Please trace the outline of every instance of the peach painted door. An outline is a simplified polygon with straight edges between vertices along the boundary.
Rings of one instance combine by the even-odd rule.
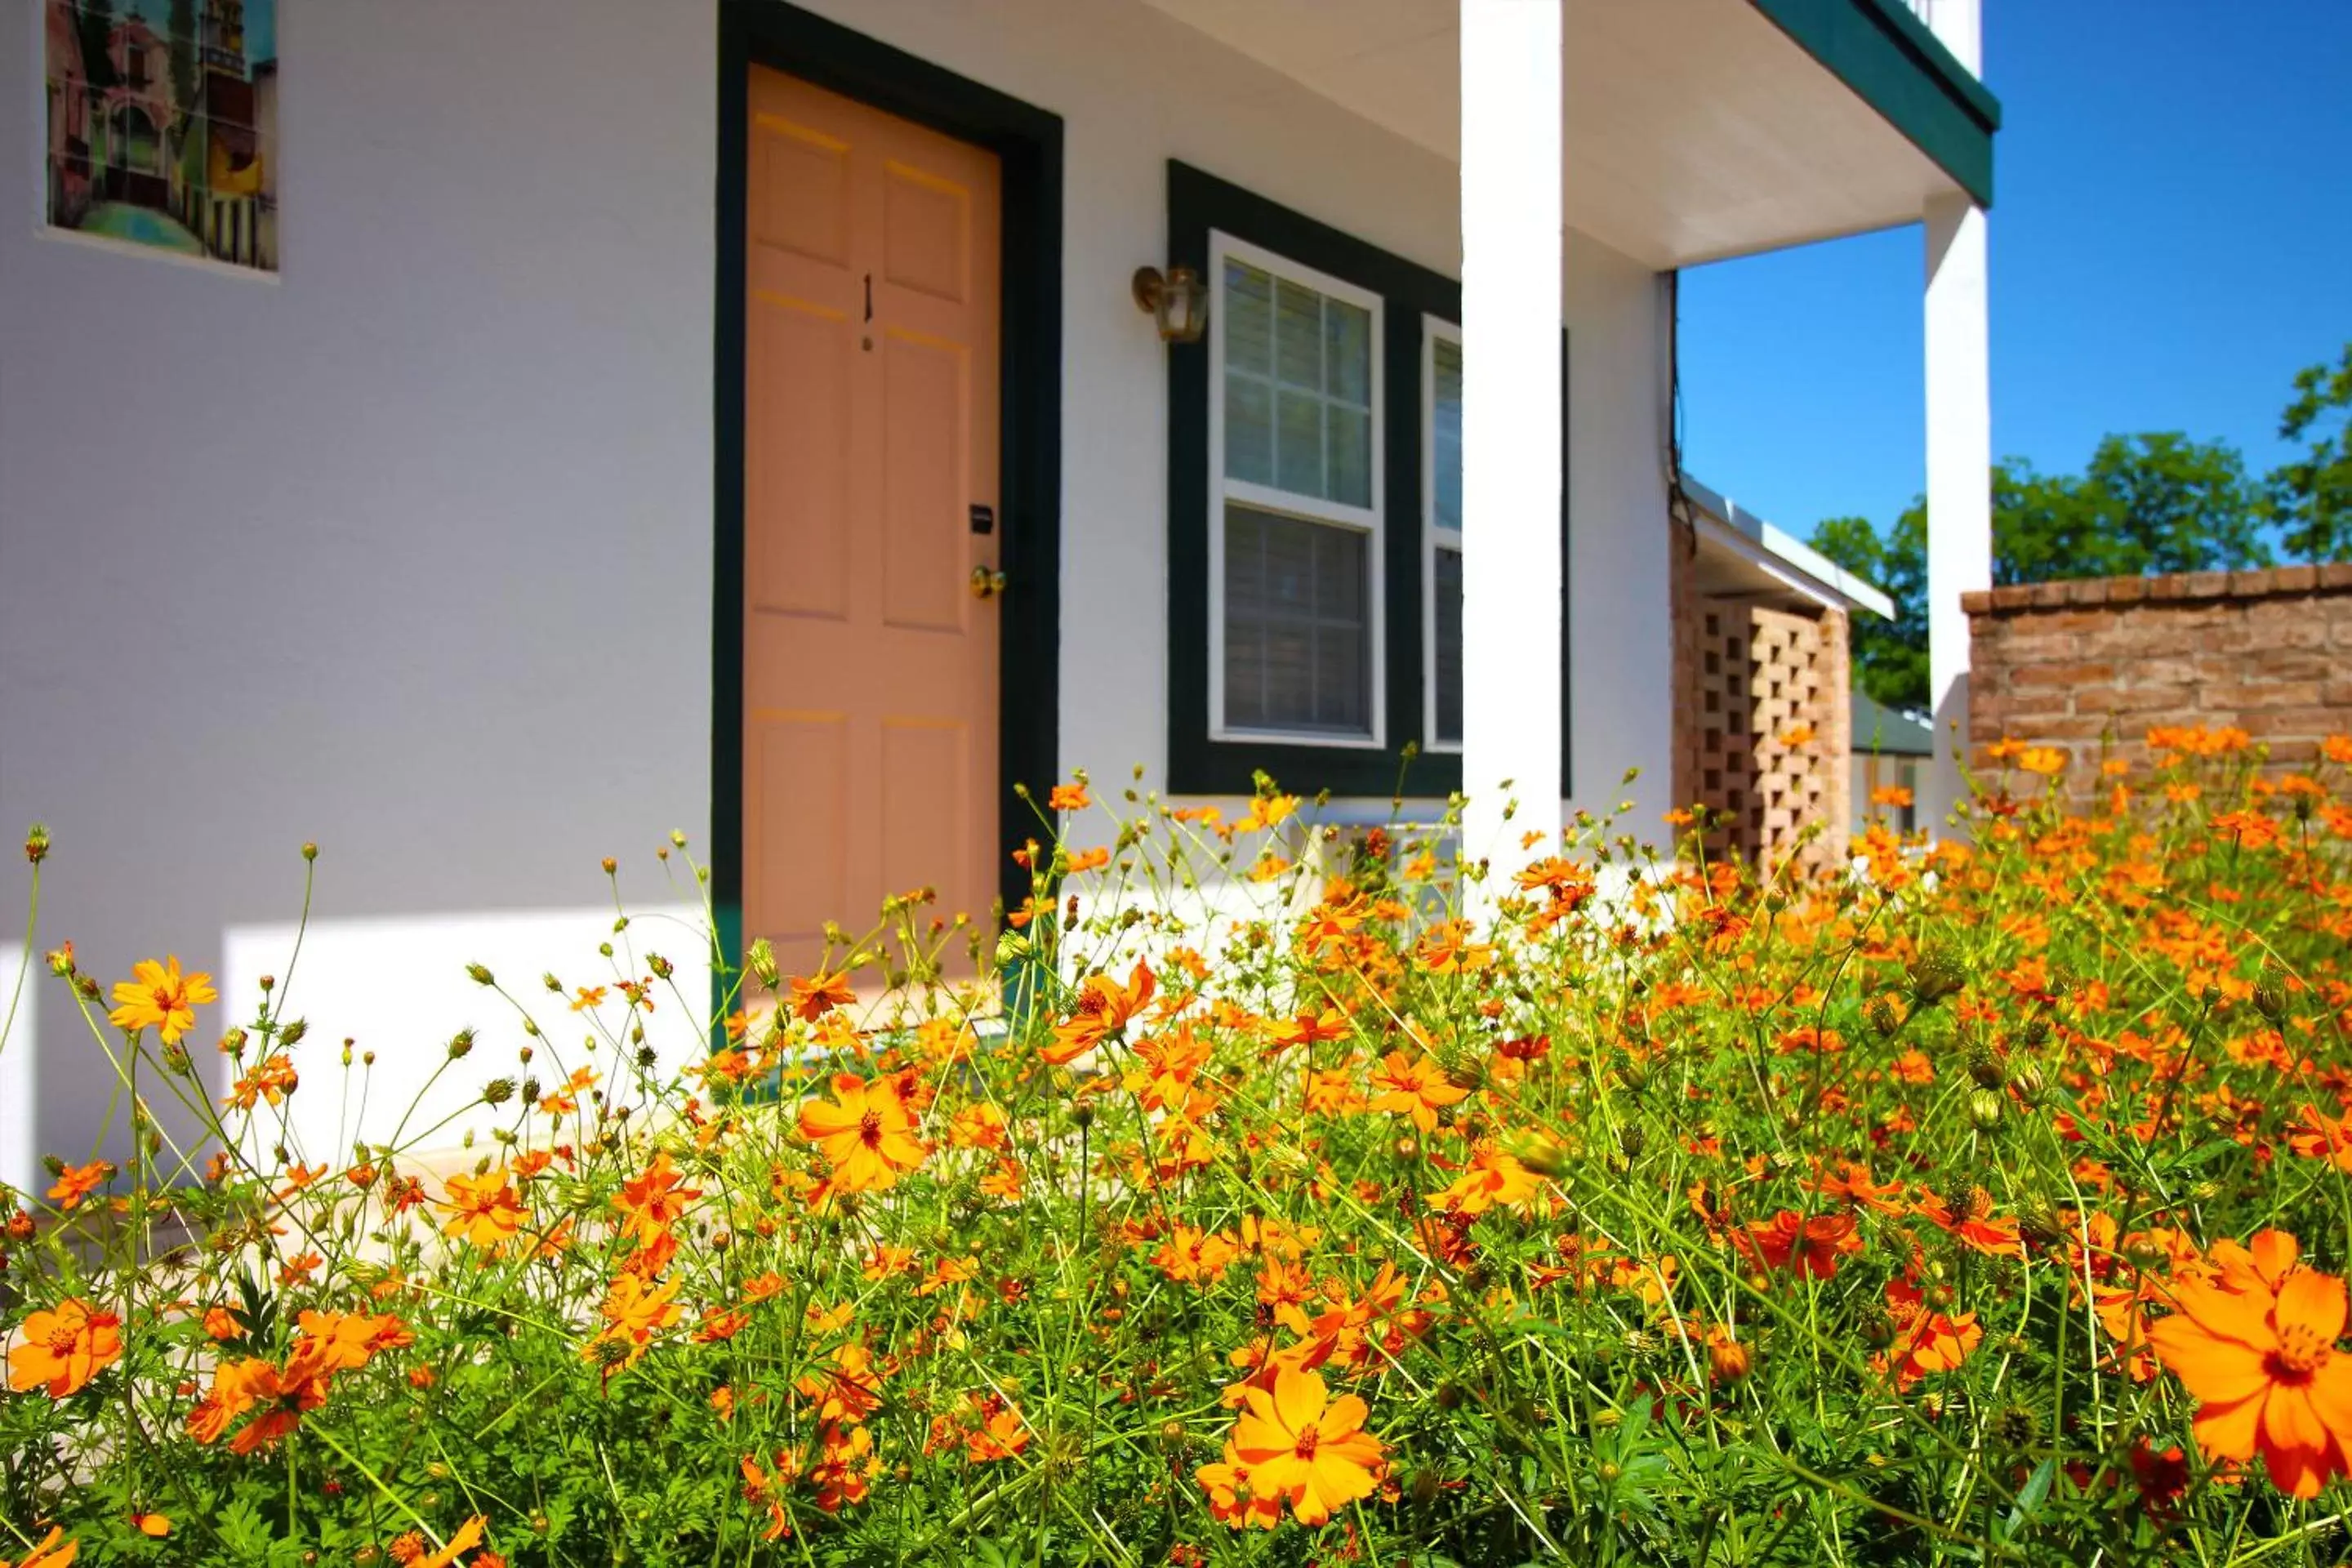
[[[772,70],[754,69],[750,90],[745,444],[744,915],[747,937],[768,936],[788,973],[809,973],[820,963],[828,920],[857,936],[873,925],[885,896],[936,888],[935,915],[967,913],[985,928],[995,883],[1000,597],[976,595],[972,580],[998,567],[1003,529],[977,529],[998,508],[1000,167],[996,155]],[[944,952],[951,975],[972,972],[960,940]]]

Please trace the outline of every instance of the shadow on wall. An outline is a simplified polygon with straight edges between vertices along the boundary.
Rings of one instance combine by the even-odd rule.
[[[709,983],[709,942],[690,872],[674,858],[675,884],[656,883],[650,852],[623,889],[661,896],[626,904],[628,926],[616,933],[614,905],[366,913],[338,911],[343,889],[324,854],[311,917],[297,950],[301,863],[284,878],[288,918],[219,925],[218,906],[181,924],[143,899],[130,909],[101,910],[63,843],[44,869],[39,929],[13,1023],[0,1047],[0,1181],[39,1192],[50,1184],[42,1157],[121,1159],[128,1145],[128,1108],[117,1103],[117,1073],[61,981],[50,973],[41,953],[79,932],[100,932],[100,942],[76,942],[76,961],[109,990],[139,958],[176,954],[185,970],[211,973],[220,999],[201,1008],[188,1044],[201,1089],[218,1104],[240,1069],[216,1048],[226,1030],[253,1019],[269,975],[285,1017],[309,1025],[292,1054],[303,1085],[286,1103],[287,1128],[313,1161],[339,1158],[355,1141],[411,1142],[460,1111],[491,1078],[526,1076],[515,1053],[528,1040],[516,1005],[468,977],[468,964],[483,964],[568,1054],[593,1024],[573,1013],[574,987],[606,987],[602,1014],[609,1026],[625,1027],[616,980],[645,981],[658,952],[674,970],[656,989],[646,1033],[666,1072],[687,1064],[704,1050]],[[200,1163],[205,1156],[194,1114],[151,1084],[143,1092],[166,1136]],[[0,942],[0,1021],[26,947]],[[450,1063],[449,1042],[463,1028],[478,1032],[467,1059]],[[574,893],[593,893],[601,877],[593,862],[571,880]],[[561,999],[546,990],[548,973],[567,986]],[[105,1001],[91,1009],[104,1028]],[[354,1065],[341,1067],[347,1040]]]

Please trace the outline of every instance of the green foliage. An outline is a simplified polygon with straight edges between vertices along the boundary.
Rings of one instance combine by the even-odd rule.
[[[2352,343],[2338,364],[2309,366],[2294,378],[2295,396],[2281,417],[2282,438],[2310,441],[2309,451],[2255,481],[2238,449],[2224,441],[2200,442],[2176,431],[2105,437],[2081,475],[2043,475],[2023,458],[2005,458],[1990,470],[1995,584],[2004,585],[2092,577],[2263,567],[2275,561],[2266,532],[2273,532],[2289,560],[2352,560]],[[1873,699],[1892,707],[1920,710],[1928,704],[1925,502],[1916,499],[1885,535],[1862,517],[1832,518],[1816,524],[1810,542],[1824,555],[1883,588],[1897,605],[1894,623],[1859,616],[1851,629],[1856,682]]]
[[[1855,684],[1874,700],[1894,709],[1916,709],[1927,706],[1929,678],[1927,613],[1925,504],[1916,502],[1903,512],[1887,536],[1882,537],[1865,518],[1849,517],[1826,520],[1815,527],[1811,543],[1832,562],[1882,588],[1893,602],[1896,612],[1892,620],[1859,614],[1850,623],[1850,647]]]
[[[2248,480],[2242,454],[2226,443],[2192,441],[2178,432],[2104,437],[2083,476],[2042,476],[2021,458],[1997,463],[1992,472],[1995,583],[2018,584],[2075,578],[2253,567],[2271,564],[2271,554],[2260,534],[2257,489]]]
[[[0,1394],[0,1560],[22,1564],[55,1528],[89,1568],[1306,1568],[1309,1564],[2256,1564],[2316,1568],[2339,1555],[2347,1466],[2272,1420],[2262,1453],[2201,1449],[2183,1281],[2232,1292],[2231,1332],[2262,1315],[2239,1245],[2274,1226],[2299,1237],[2304,1304],[2338,1302],[2352,1206],[2351,738],[2329,742],[2307,775],[2274,778],[2240,731],[2151,731],[2152,766],[2019,748],[1974,805],[1974,843],[1929,846],[1873,823],[1854,847],[1868,873],[1667,860],[1602,819],[1496,889],[1456,857],[1460,824],[1325,824],[1267,788],[1238,820],[1063,785],[1041,830],[1026,921],[992,946],[1035,982],[1009,1009],[990,983],[921,987],[906,972],[956,958],[919,893],[800,978],[756,942],[720,1002],[639,941],[708,933],[618,916],[583,975],[509,987],[485,966],[465,1048],[386,1037],[451,1087],[502,1072],[443,1128],[307,1149],[287,1097],[365,1105],[375,1066],[291,1014],[291,962],[221,1041],[219,1082],[172,1050],[226,1023],[206,977],[152,963],[111,987],[60,945],[43,982],[114,1062],[134,1131],[119,1168],[54,1162],[47,1197],[0,1189],[10,1391]],[[2350,1356],[2338,1317],[2279,1339],[2265,1386]],[[121,1334],[103,1351],[58,1319],[95,1307]],[[208,1135],[178,1142],[147,1110],[170,1101]],[[2101,810],[2068,814],[2074,764]]]
[[[2280,434],[2284,440],[2310,440],[2309,451],[2273,470],[2266,483],[2265,513],[2280,529],[2282,544],[2293,557],[2315,562],[2352,560],[2352,343],[2347,343],[2333,369],[2324,363],[2305,368],[2294,379],[2295,396],[2282,416]]]

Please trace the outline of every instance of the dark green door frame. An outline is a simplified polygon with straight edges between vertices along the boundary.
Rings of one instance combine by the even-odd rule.
[[[1057,777],[1064,132],[1061,118],[781,0],[719,0],[712,728],[709,873],[723,964],[732,965],[742,949],[742,694],[744,644],[745,278],[749,71],[764,65],[998,153],[1003,168],[1000,520],[1003,567],[1008,576],[1000,647],[1000,891],[1011,907],[1028,896],[1028,879],[1009,856],[1030,834],[1029,808],[1014,787]],[[724,994],[724,973],[714,974],[714,995]]]

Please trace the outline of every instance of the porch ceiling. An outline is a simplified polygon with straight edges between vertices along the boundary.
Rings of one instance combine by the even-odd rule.
[[[1919,30],[1895,0],[1568,0],[1564,88],[1565,209],[1569,226],[1660,270],[1918,220],[1929,196],[1962,191],[1962,184],[1888,117],[1916,108],[1949,120],[1954,95],[1919,58]],[[1147,0],[1150,4],[1361,116],[1452,161],[1459,161],[1458,0]],[[1876,106],[1838,72],[1853,75],[1853,48],[1894,88]]]

